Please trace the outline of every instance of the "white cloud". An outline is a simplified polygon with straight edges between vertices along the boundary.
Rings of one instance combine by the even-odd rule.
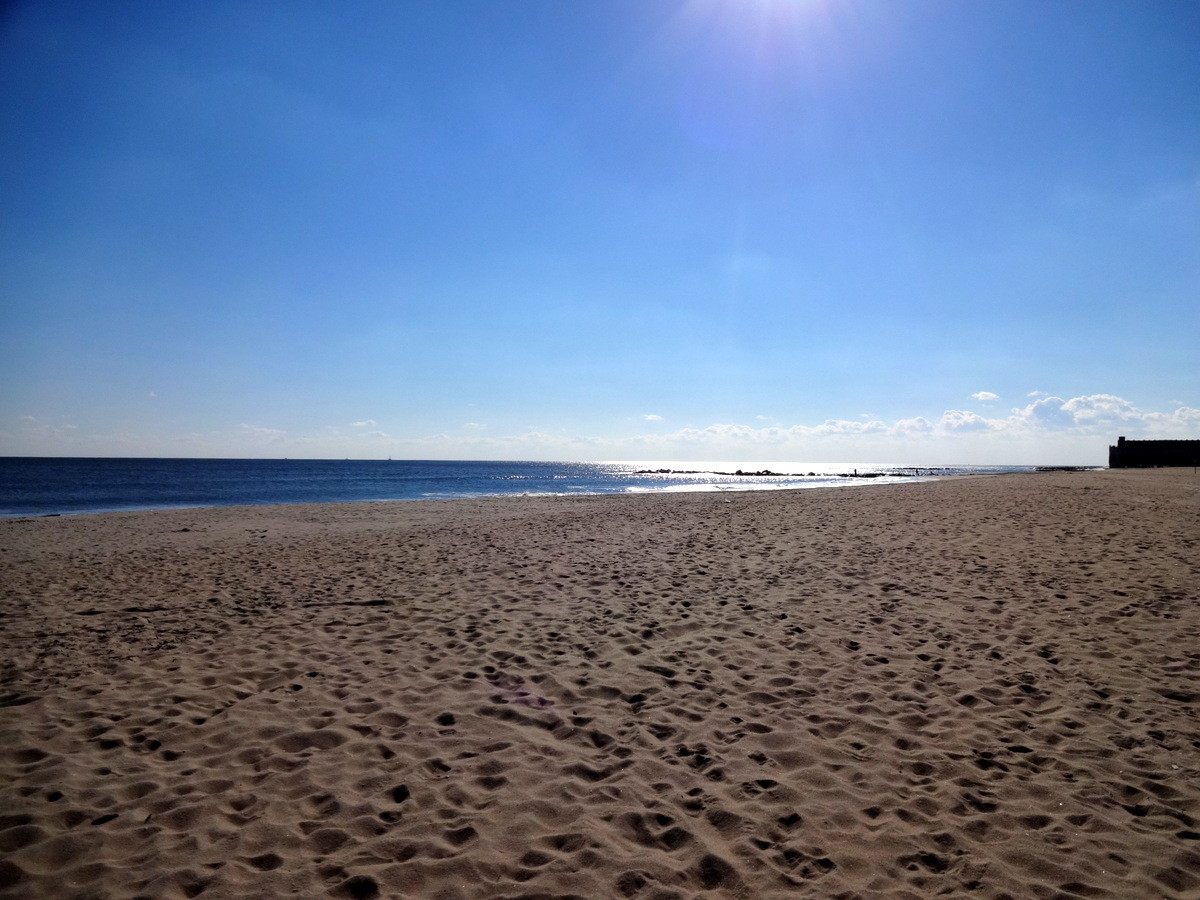
[[[287,433],[281,430],[251,425],[243,423],[240,426],[243,435],[250,436],[255,438],[272,442],[279,442],[287,438]]]
[[[1126,399],[1110,394],[1094,394],[1065,400],[1054,396],[1046,396],[1023,408],[1013,410],[1012,415],[1002,422],[1002,426],[1011,430],[1025,428],[1052,429],[1090,435],[1108,434],[1118,427],[1133,435],[1163,438],[1192,436],[1200,420],[1200,411],[1183,405],[1170,413],[1143,411]]]
[[[1071,413],[1062,409],[1065,401],[1060,397],[1046,396],[1021,409],[1013,409],[1013,414],[1008,421],[1010,425],[1028,424],[1033,426],[1046,427],[1066,427],[1074,424],[1074,418]]]
[[[989,401],[999,399],[999,395],[988,391],[979,391],[971,395],[972,398],[981,401]]]
[[[758,428],[747,425],[724,423],[711,425],[701,429],[690,427],[679,430],[663,437],[663,442],[676,442],[714,444],[730,446],[741,445],[763,445],[796,443],[811,438],[836,438],[846,436],[881,435],[889,432],[889,426],[880,421],[863,422],[831,419],[815,426],[795,425],[788,428],[769,426]]]
[[[641,417],[646,421],[662,421],[662,416],[654,414],[646,414]]]
[[[1118,422],[1135,421],[1143,418],[1143,414],[1129,401],[1113,395],[1103,394],[1074,398],[1063,403],[1063,409],[1070,412],[1077,422]]]
[[[932,431],[933,425],[929,420],[921,416],[898,420],[892,427],[893,432],[900,435],[915,434],[923,434]]]
[[[1200,409],[1188,407],[1181,407],[1170,413],[1143,413],[1142,418],[1152,435],[1156,437],[1195,438],[1200,432]]]
[[[829,419],[823,423],[808,430],[811,434],[829,434],[852,435],[883,433],[887,431],[888,427],[885,423],[876,420],[861,422]]]
[[[372,419],[368,419],[360,421],[352,422],[351,427],[361,428],[359,427],[371,427],[377,425],[376,421]]]
[[[474,422],[467,422],[462,426],[466,429],[474,430],[478,430],[485,429],[487,425]]]
[[[1027,393],[1027,396],[1031,397],[1040,398],[1049,396],[1050,395],[1046,392],[1038,390],[1034,390]]]
[[[698,429],[691,427],[681,429],[666,436],[664,440],[693,443],[698,442],[729,441],[752,441],[757,436],[772,429],[755,429],[749,426],[729,424],[714,424],[702,429]]]
[[[942,415],[937,424],[940,430],[951,433],[961,433],[986,430],[993,427],[992,423],[988,420],[971,411],[957,410],[947,410]]]

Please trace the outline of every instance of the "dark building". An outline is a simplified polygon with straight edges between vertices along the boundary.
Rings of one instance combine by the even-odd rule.
[[[1168,466],[1200,466],[1200,440],[1128,440],[1122,435],[1116,445],[1109,447],[1109,468],[1157,467]]]

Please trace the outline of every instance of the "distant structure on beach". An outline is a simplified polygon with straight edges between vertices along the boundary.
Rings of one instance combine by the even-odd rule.
[[[1195,466],[1200,464],[1200,440],[1128,440],[1123,436],[1119,436],[1116,446],[1109,446],[1109,468],[1159,467],[1168,466]]]

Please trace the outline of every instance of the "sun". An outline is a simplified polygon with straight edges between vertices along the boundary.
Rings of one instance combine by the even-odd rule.
[[[769,52],[772,47],[788,45],[820,31],[830,15],[830,0],[689,0],[682,9],[681,22],[686,23],[685,28],[707,31],[710,36],[730,43],[756,55]]]

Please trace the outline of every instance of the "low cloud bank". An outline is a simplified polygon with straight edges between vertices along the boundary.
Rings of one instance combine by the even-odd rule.
[[[1006,416],[989,418],[969,410],[947,410],[935,421],[922,417],[900,419],[890,424],[880,421],[827,420],[819,425],[774,426],[759,428],[743,425],[715,424],[702,429],[686,428],[662,437],[668,441],[737,440],[752,443],[776,443],[811,437],[838,435],[887,435],[905,438],[922,435],[946,436],[990,433],[998,435],[1021,436],[1057,431],[1072,431],[1078,434],[1109,435],[1118,427],[1135,436],[1150,435],[1164,438],[1194,436],[1200,431],[1200,409],[1183,406],[1169,413],[1143,411],[1127,400],[1110,394],[1097,394],[1069,399],[1051,396],[1036,400],[1025,407],[1015,408]]]
[[[356,420],[349,428],[332,426],[302,434],[256,424],[243,424],[230,430],[183,434],[88,433],[73,426],[50,428],[28,415],[15,422],[12,431],[0,432],[0,450],[5,455],[219,456],[337,458],[341,457],[479,459],[779,460],[915,464],[991,463],[1103,465],[1108,444],[1121,434],[1131,438],[1200,438],[1200,410],[1183,404],[1168,412],[1148,411],[1115,394],[1094,394],[1066,399],[1034,392],[1036,399],[1001,416],[988,416],[969,409],[949,409],[934,418],[919,415],[886,422],[879,419],[829,419],[821,423],[786,426],[721,423],[663,432],[648,424],[645,432],[589,436],[533,429],[509,435],[472,422],[452,432],[416,435],[396,427],[384,432],[374,420]],[[658,414],[642,414],[645,423],[663,422]]]
[[[702,427],[688,426],[668,432],[596,437],[532,430],[516,434],[470,435],[443,433],[413,438],[388,437],[378,443],[391,453],[420,457],[583,459],[750,459],[940,463],[963,462],[1104,464],[1107,445],[1121,433],[1129,437],[1200,437],[1200,410],[1183,405],[1170,412],[1147,411],[1116,395],[1095,394],[1067,399],[1044,395],[1001,416],[989,416],[967,409],[949,409],[934,419],[919,415],[894,421],[830,419],[817,424],[784,426],[719,423]]]

